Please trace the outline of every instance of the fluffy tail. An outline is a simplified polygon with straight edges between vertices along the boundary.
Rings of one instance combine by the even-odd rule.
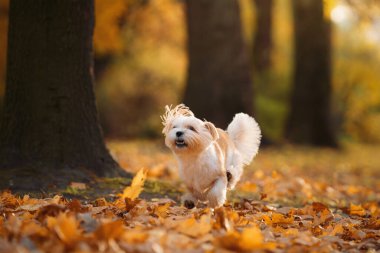
[[[261,137],[261,131],[259,126],[253,118],[246,114],[242,113],[237,113],[227,128],[227,132],[230,137],[235,145],[235,146],[242,156],[243,163],[247,165],[251,162],[253,158],[257,153],[259,148]]]

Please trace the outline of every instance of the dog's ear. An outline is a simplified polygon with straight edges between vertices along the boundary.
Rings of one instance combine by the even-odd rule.
[[[215,140],[219,139],[219,135],[217,130],[213,123],[209,122],[206,121],[204,124],[205,128],[209,131],[213,139],[214,140]]]

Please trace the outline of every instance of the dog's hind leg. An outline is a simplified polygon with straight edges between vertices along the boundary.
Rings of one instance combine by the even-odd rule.
[[[222,206],[225,202],[226,201],[227,185],[227,178],[225,176],[217,178],[213,185],[210,189],[207,195],[207,199],[209,202],[210,207],[212,207],[213,208]]]

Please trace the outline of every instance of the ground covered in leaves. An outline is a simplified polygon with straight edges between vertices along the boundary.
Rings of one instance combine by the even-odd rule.
[[[169,152],[159,143],[146,142],[118,143],[114,142],[109,145],[113,155],[125,169],[138,173],[128,187],[119,190],[117,194],[110,194],[79,200],[59,195],[49,198],[33,198],[27,195],[16,196],[6,190],[0,194],[0,252],[234,252],[238,251],[275,252],[375,252],[380,250],[380,169],[380,147],[357,145],[348,145],[340,151],[325,149],[287,147],[262,149],[252,165],[248,167],[236,191],[229,193],[229,201],[224,207],[214,210],[204,207],[188,210],[176,202],[183,187],[178,180],[175,161]],[[155,179],[164,179],[175,189],[173,194],[160,193],[159,186],[154,197],[148,194]],[[76,194],[88,186],[73,181],[70,189]]]

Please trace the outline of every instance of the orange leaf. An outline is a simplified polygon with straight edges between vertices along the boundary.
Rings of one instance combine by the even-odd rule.
[[[158,217],[165,218],[168,216],[168,209],[171,205],[171,203],[169,202],[163,205],[158,205],[158,206],[154,208],[154,215],[155,213]]]
[[[147,174],[147,170],[145,169],[140,169],[134,177],[130,186],[126,187],[121,195],[121,199],[129,198],[129,199],[133,200],[137,198],[139,196],[143,189],[144,183],[146,179]]]
[[[283,215],[279,213],[273,213],[271,217],[272,223],[279,224],[290,224],[294,222],[294,218],[292,217],[286,217]]]
[[[82,232],[78,227],[78,222],[75,217],[66,213],[58,213],[60,214],[56,217],[50,217],[52,216],[47,217],[47,227],[55,232],[60,239],[66,244],[70,245],[74,243],[79,240],[80,240]]]
[[[227,233],[227,234],[223,236],[218,238],[218,241],[221,246],[227,249],[235,251],[246,251],[258,249],[265,249],[272,250],[277,246],[273,243],[264,242],[264,237],[262,234],[260,229],[256,227],[248,227],[243,230],[241,234],[236,231],[231,231]]]
[[[104,240],[114,239],[119,237],[123,234],[124,230],[124,224],[122,220],[117,220],[113,221],[101,224],[94,233],[97,239]]]
[[[349,210],[349,214],[354,215],[361,216],[365,216],[366,214],[366,212],[364,208],[360,205],[355,205],[351,203],[350,206]]]
[[[256,227],[252,227],[248,228],[245,228],[242,233],[241,236],[239,243],[240,248],[243,250],[251,250],[261,248],[264,239],[260,229]]]
[[[197,237],[202,236],[210,232],[211,230],[211,226],[210,217],[203,215],[200,220],[199,223],[196,219],[192,218],[179,222],[176,228],[177,231],[189,236],[193,237]]]

